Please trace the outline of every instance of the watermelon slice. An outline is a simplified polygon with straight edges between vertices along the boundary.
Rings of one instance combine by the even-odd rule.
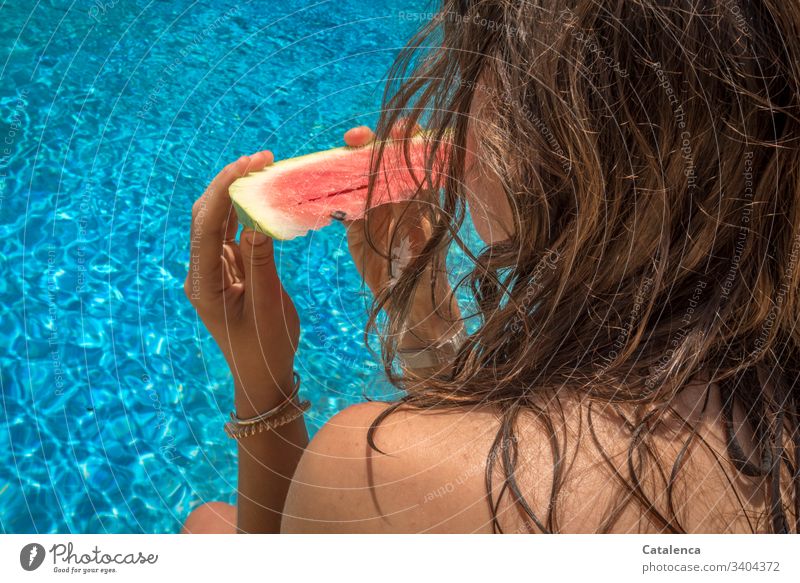
[[[364,217],[374,144],[361,147],[340,147],[280,161],[236,180],[228,190],[240,220],[244,225],[267,234],[273,238],[285,240],[301,236],[330,224],[333,219],[354,220]],[[425,176],[426,140],[422,133],[410,139],[408,161],[403,152],[403,142],[393,140],[385,145],[370,207],[407,200],[416,193]],[[438,173],[434,167],[434,182]]]

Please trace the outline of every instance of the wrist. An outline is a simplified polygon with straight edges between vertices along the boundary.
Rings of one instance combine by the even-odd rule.
[[[410,324],[406,326],[405,330],[398,343],[398,350],[406,350],[425,349],[445,338],[449,337],[457,333],[463,328],[463,324],[459,320],[453,321],[447,320],[434,313],[429,315],[425,320],[415,324]]]
[[[284,401],[291,395],[294,385],[293,373],[291,369],[288,374],[273,378],[269,373],[265,373],[258,381],[236,379],[234,383],[234,407],[237,415],[241,417],[250,417],[272,408]]]
[[[450,365],[466,339],[466,331],[462,326],[457,328],[453,327],[451,332],[443,336],[436,341],[422,347],[400,348],[397,353],[404,368],[417,371],[422,370],[439,368]]]
[[[433,344],[443,338],[451,336],[463,328],[460,318],[460,311],[454,296],[448,285],[448,289],[436,294],[436,298],[444,298],[435,304],[431,303],[430,289],[419,289],[415,303],[406,322],[405,331],[398,344],[399,349],[407,349],[424,348]]]

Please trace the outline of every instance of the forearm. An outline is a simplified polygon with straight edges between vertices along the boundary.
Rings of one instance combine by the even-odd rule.
[[[297,465],[309,440],[303,415],[291,422],[278,428],[241,438],[238,447],[238,487],[237,520],[239,532],[252,533],[279,533],[285,499]],[[281,390],[277,387],[268,387],[255,396],[248,396],[241,387],[236,386],[235,403],[237,414],[241,417],[253,416],[279,405],[285,398],[286,389]]]

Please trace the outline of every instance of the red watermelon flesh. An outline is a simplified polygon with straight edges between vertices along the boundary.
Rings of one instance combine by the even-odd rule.
[[[280,161],[257,172],[251,173],[235,181],[229,190],[240,221],[247,226],[265,233],[276,239],[292,239],[330,224],[334,217],[349,220],[361,219],[366,211],[367,190],[372,166],[373,151],[377,146],[373,144],[359,148],[341,147]],[[413,196],[424,181],[427,141],[422,133],[407,142],[408,158],[404,154],[403,141],[389,141],[384,148],[371,206],[406,200]],[[440,170],[440,163],[432,169],[434,185]]]

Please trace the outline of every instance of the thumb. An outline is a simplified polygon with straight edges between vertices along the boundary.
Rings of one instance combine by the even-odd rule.
[[[365,221],[362,217],[361,219],[347,220],[341,221],[345,228],[348,244],[350,245],[363,243],[365,232]]]
[[[242,233],[239,246],[241,252],[245,278],[246,293],[252,293],[254,302],[260,303],[280,294],[281,286],[275,265],[273,241],[270,237],[260,232],[245,227]]]
[[[349,220],[345,219],[340,221],[348,232],[355,229],[362,228],[365,221],[364,217],[359,219],[353,219]]]

